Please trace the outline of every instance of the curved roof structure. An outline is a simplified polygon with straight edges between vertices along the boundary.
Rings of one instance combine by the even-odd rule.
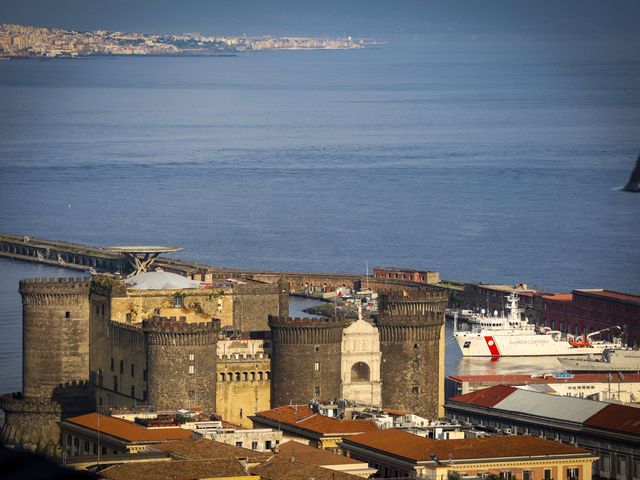
[[[152,272],[141,273],[130,277],[125,280],[127,287],[139,290],[165,290],[194,289],[203,288],[200,282],[192,280],[180,275],[168,272],[160,271]]]

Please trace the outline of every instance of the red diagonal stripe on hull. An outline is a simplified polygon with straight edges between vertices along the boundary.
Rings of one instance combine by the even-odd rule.
[[[497,346],[495,341],[492,336],[484,336],[485,342],[486,342],[491,354],[496,357],[501,355],[500,354],[500,353]]]

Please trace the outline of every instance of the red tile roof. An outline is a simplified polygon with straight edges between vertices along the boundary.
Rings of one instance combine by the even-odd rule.
[[[190,438],[192,435],[192,431],[179,428],[155,428],[149,429],[130,421],[93,412],[91,413],[67,419],[66,421],[70,423],[116,437],[129,442],[142,442],[149,441],[153,442],[175,440]]]
[[[491,383],[507,385],[522,385],[534,383],[606,383],[609,376],[605,373],[586,373],[584,374],[576,374],[571,378],[555,378],[549,374],[546,378],[542,377],[531,377],[531,375],[523,374],[482,375],[460,375],[450,376],[449,378],[458,382],[481,383],[489,384]],[[629,382],[640,382],[640,374],[629,373],[625,374],[622,383]]]
[[[177,461],[159,461],[127,463],[113,466],[100,471],[100,477],[111,480],[179,480],[236,478],[240,477],[255,478],[255,476],[251,476],[238,460],[232,459],[219,459],[215,460]]]
[[[350,445],[374,449],[378,451],[416,461],[432,461],[435,454],[440,461],[455,460],[470,460],[496,458],[506,458],[551,455],[580,455],[589,454],[589,451],[557,442],[536,437],[526,436],[495,436],[471,439],[441,440],[432,440],[397,429],[387,429],[380,432],[351,436],[343,440],[342,445],[348,450]]]
[[[171,453],[175,458],[184,458],[192,460],[223,459],[236,459],[245,458],[252,462],[258,462],[265,461],[273,455],[269,452],[260,452],[219,442],[205,438],[197,439],[190,439],[163,443],[152,448]]]
[[[497,385],[488,388],[453,397],[448,400],[455,402],[458,402],[487,407],[492,407],[507,397],[518,388],[504,385]]]
[[[583,422],[586,425],[599,428],[618,431],[640,435],[640,408],[626,406],[622,405],[612,404],[607,406]]]
[[[370,420],[343,420],[325,416],[315,413],[307,406],[283,406],[267,411],[257,412],[255,416],[260,417],[286,425],[289,425],[322,434],[352,434],[376,431],[379,429],[374,422]]]
[[[304,479],[327,480],[363,480],[361,477],[315,465],[296,461],[292,462],[285,458],[274,457],[269,460],[251,468],[251,473],[258,475],[263,479],[268,480],[300,480]]]
[[[578,289],[573,292],[580,294],[584,294],[602,297],[613,299],[626,301],[634,303],[640,304],[640,295],[628,294],[612,291],[607,290],[589,289]]]
[[[557,294],[545,295],[543,298],[545,299],[559,301],[572,301],[573,297],[573,294],[569,293],[560,293],[562,294]]]
[[[299,462],[321,466],[343,465],[350,464],[360,464],[364,463],[339,454],[316,448],[294,441],[288,441],[279,445],[276,457],[292,460],[292,458]]]

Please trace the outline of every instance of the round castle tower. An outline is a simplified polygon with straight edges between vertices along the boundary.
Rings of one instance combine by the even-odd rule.
[[[381,294],[379,303],[380,313],[376,321],[380,334],[380,347],[382,355],[382,404],[386,407],[406,410],[421,416],[434,419],[442,415],[444,371],[444,314],[448,298],[447,292],[430,288],[413,288],[407,291],[409,297],[405,296],[402,291],[391,291]]]
[[[147,346],[148,402],[157,409],[201,408],[205,413],[216,413],[216,366],[218,333],[220,329],[220,321],[216,319],[203,323],[190,323],[173,321],[162,317],[156,317],[143,321],[143,329]]]
[[[23,311],[23,381],[22,394],[26,397],[50,398],[56,395],[60,389],[88,381],[89,377],[89,292],[92,278],[54,278],[52,279],[33,279],[20,281],[19,290],[22,297]]]
[[[345,325],[343,320],[332,318],[294,318],[269,316],[272,339],[271,369],[272,373],[271,388],[271,408],[291,404],[306,404],[313,400],[328,401],[340,398],[341,381],[340,377],[342,336]]]

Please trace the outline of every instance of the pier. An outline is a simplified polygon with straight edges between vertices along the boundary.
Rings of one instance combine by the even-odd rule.
[[[127,274],[132,268],[128,257],[124,252],[108,248],[14,234],[0,233],[0,257],[97,273]],[[281,279],[289,283],[292,292],[304,293],[310,296],[324,292],[334,291],[340,287],[352,288],[354,282],[363,280],[365,275],[309,272],[277,272],[257,270],[227,268],[158,256],[152,266],[196,280],[205,282],[233,277],[237,278],[242,277],[266,283],[275,283]]]

